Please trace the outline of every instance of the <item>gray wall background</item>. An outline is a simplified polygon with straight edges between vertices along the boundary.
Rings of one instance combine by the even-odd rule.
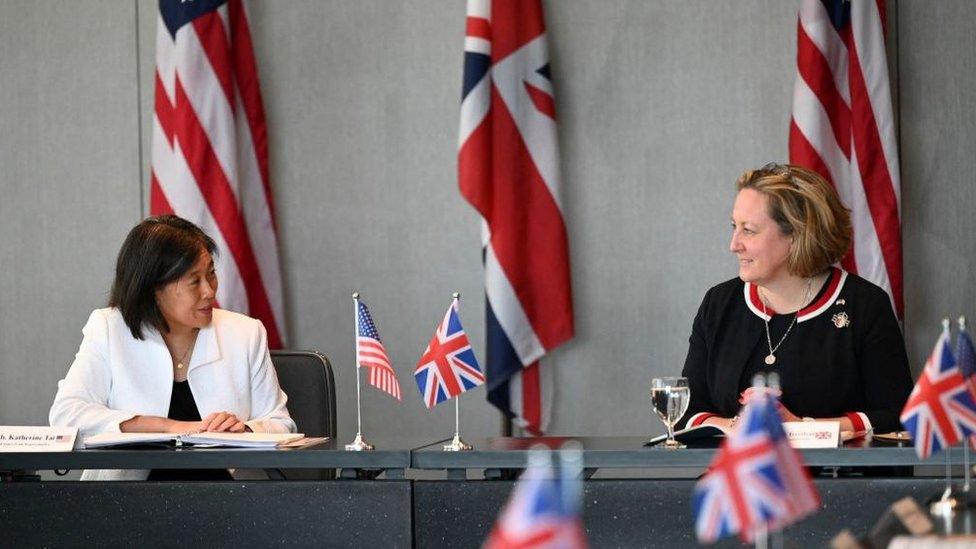
[[[651,376],[680,372],[693,315],[706,288],[737,273],[726,244],[734,181],[741,170],[785,157],[795,58],[796,1],[548,0],[546,6],[561,131],[565,210],[570,236],[578,336],[553,356],[558,388],[552,432],[590,434],[660,433],[644,396]],[[340,437],[351,438],[355,431],[351,291],[363,292],[398,370],[405,395],[402,405],[371,389],[364,392],[366,432],[373,440],[431,440],[450,435],[454,416],[450,404],[428,412],[417,397],[410,373],[455,288],[464,294],[462,314],[479,356],[483,357],[483,306],[478,217],[457,193],[455,167],[464,1],[301,1],[252,3],[251,16],[271,139],[271,171],[278,208],[291,347],[320,349],[332,358],[339,384]],[[44,424],[57,384],[73,357],[87,313],[105,302],[117,250],[127,230],[146,213],[148,149],[154,63],[155,1],[0,0],[0,360],[0,424]],[[889,49],[900,134],[906,289],[906,333],[912,365],[918,370],[946,315],[973,314],[976,145],[976,4],[959,1],[903,1],[891,6]],[[470,437],[498,434],[500,421],[479,388],[462,400],[463,431]]]

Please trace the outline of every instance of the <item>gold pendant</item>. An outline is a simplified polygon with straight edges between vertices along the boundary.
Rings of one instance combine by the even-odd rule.
[[[776,362],[776,357],[772,354],[768,354],[765,358],[764,362],[768,365],[772,365]]]
[[[183,369],[184,367],[184,366],[181,362],[177,364],[177,369]]]

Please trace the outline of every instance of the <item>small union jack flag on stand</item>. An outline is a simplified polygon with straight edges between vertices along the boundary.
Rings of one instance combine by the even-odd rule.
[[[419,361],[414,373],[417,384],[427,408],[432,408],[442,402],[483,384],[485,379],[461,323],[458,311],[458,297],[455,293],[455,297]]]
[[[905,429],[912,434],[918,456],[924,459],[941,450],[953,446],[965,438],[976,435],[976,403],[951,351],[948,319],[943,324],[943,331],[937,342],[902,411],[900,419]]]
[[[820,498],[804,466],[801,456],[790,444],[781,424],[774,396],[766,392],[762,396],[751,399],[743,409],[737,429],[725,440],[712,462],[708,472],[697,484],[693,498],[697,536],[700,542],[710,543],[737,532],[744,542],[752,542],[760,529],[778,530],[803,518],[819,509]]]
[[[461,324],[458,309],[460,294],[455,292],[452,303],[415,368],[415,378],[425,404],[429,409],[446,400],[457,396],[484,383],[485,379],[476,359],[467,336]],[[452,441],[443,447],[445,451],[470,451],[473,447],[462,440],[460,435],[459,400],[455,400],[455,432]]]

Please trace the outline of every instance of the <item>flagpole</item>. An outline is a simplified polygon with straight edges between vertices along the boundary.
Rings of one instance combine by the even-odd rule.
[[[965,437],[963,441],[964,453],[964,481],[963,485],[964,509],[964,515],[963,532],[968,535],[972,533],[971,516],[971,496],[970,494],[971,476],[970,446],[972,439],[971,437]],[[961,315],[958,319],[959,334],[957,336],[958,345],[962,345],[962,338],[966,336],[966,317]],[[970,386],[971,381],[966,379],[967,386]],[[962,374],[966,377],[966,372]],[[957,355],[957,362],[959,358]]]
[[[963,491],[967,493],[970,491],[971,476],[970,461],[970,444],[971,442],[968,437],[967,439],[963,441],[964,451],[964,478]],[[966,331],[966,317],[961,315],[958,319],[959,334],[958,338],[963,338]],[[967,379],[967,385],[971,382]]]
[[[946,468],[945,472],[946,478],[946,488],[948,491],[951,487],[951,448],[946,448],[945,451],[946,460],[945,461]]]
[[[946,494],[951,493],[951,447],[945,448],[946,464]],[[942,326],[947,338],[950,330],[950,322],[948,318],[944,318],[942,321]]]
[[[576,508],[579,506],[582,493],[583,449],[582,445],[576,440],[570,440],[561,445],[558,453],[563,484],[562,489],[563,502],[570,503]]]
[[[758,374],[753,378],[753,387],[761,389],[769,389],[773,391],[779,390],[779,375],[775,372],[770,372],[766,375]],[[755,527],[754,534],[754,547],[757,549],[768,549],[769,545],[769,539],[767,525],[763,522]]]
[[[460,423],[459,419],[460,401],[461,394],[454,397],[455,403],[455,432],[451,442],[443,446],[443,451],[468,451],[473,449],[473,446],[463,441],[460,435]],[[454,292],[452,306],[456,312],[460,299],[460,292]]]
[[[757,549],[768,549],[768,532],[764,523],[755,527],[754,547]]]
[[[376,447],[365,441],[362,435],[361,404],[361,388],[359,356],[359,336],[360,332],[359,317],[359,292],[354,292],[352,296],[354,307],[355,341],[355,356],[354,360],[356,369],[357,422],[357,433],[353,442],[344,446],[347,451],[371,451]]]
[[[946,474],[946,487],[940,499],[932,503],[929,510],[932,515],[940,517],[944,520],[945,534],[951,534],[952,528],[952,520],[955,514],[954,510],[957,504],[956,499],[952,497],[951,474],[951,446],[947,446],[942,450],[945,452]],[[942,319],[943,334],[941,337],[949,338],[949,332],[950,322],[948,318]]]

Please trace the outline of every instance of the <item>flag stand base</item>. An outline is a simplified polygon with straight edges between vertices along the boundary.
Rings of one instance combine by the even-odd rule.
[[[473,449],[473,446],[464,442],[460,437],[459,433],[455,433],[451,443],[447,444],[443,446],[443,451],[469,451]]]
[[[375,449],[375,446],[369,443],[364,440],[361,433],[357,433],[357,434],[353,442],[345,445],[345,451],[371,451]]]

